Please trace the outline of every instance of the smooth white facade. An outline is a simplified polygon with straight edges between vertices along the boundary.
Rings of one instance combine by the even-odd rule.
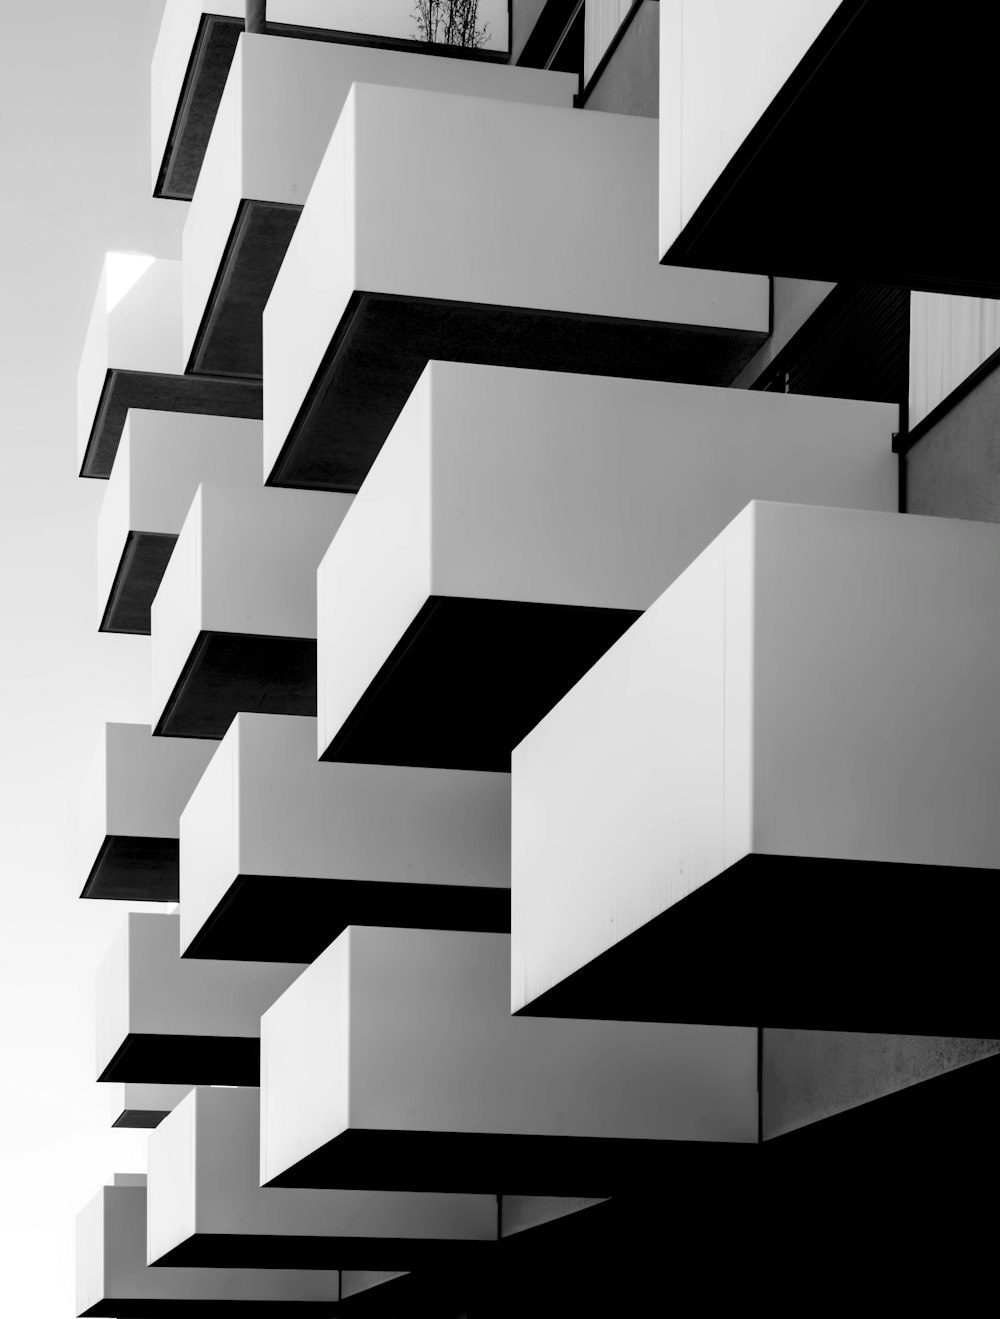
[[[182,344],[182,286],[180,261],[156,259],[120,300],[108,311],[108,261],[106,257],[98,286],[79,364],[77,380],[78,427],[77,431],[78,471],[82,466],[108,371],[113,369],[173,374],[183,373]]]
[[[289,964],[180,959],[179,950],[179,917],[175,914],[129,913],[100,966],[96,980],[96,1023],[97,1075],[102,1073],[128,1035],[203,1036],[254,1039],[259,1036],[261,1015],[293,982],[303,967]]]
[[[498,1235],[496,1194],[462,1195],[440,1193],[262,1188],[259,1183],[260,1145],[259,1090],[197,1087],[149,1137],[147,1259],[151,1265],[196,1234],[328,1239],[330,1263],[352,1261],[337,1249],[337,1238],[364,1238],[385,1240],[386,1267],[396,1262],[392,1242],[494,1242]]]
[[[981,365],[1000,349],[1000,300],[912,291],[910,295],[909,380],[908,424],[912,430]]]
[[[191,1086],[179,1085],[136,1083],[106,1083],[109,1094],[112,1125],[133,1125],[128,1120],[130,1115],[154,1113],[166,1113],[172,1111],[191,1090]]]
[[[264,382],[265,470],[271,471],[354,291],[760,332],[769,332],[769,282],[762,277],[656,266],[656,122],[631,116],[569,110],[357,83],[349,93],[264,313]]]
[[[304,491],[240,487],[211,483],[198,487],[152,607],[152,703],[154,728],[161,717],[201,631],[298,638],[316,637],[316,568],[350,505],[352,496]]]
[[[660,0],[659,120],[660,256],[667,252],[734,155],[838,7],[842,0]]]
[[[791,499],[888,510],[897,508],[898,476],[890,439],[899,422],[896,406],[727,389],[436,362],[426,368],[325,556],[318,571],[318,749],[324,752],[426,601],[432,595],[639,610],[646,609],[752,497]]]
[[[264,1015],[261,1032],[261,1184],[266,1183],[345,1131],[496,1133],[694,1141],[751,1142],[757,1140],[756,1033],[754,1029],[620,1022],[512,1018],[509,1011],[510,939],[507,935],[350,926]],[[468,1169],[451,1174],[468,1178]]]
[[[318,1305],[339,1300],[339,1276],[337,1270],[284,1270],[193,1268],[148,1268],[146,1264],[146,1187],[139,1185],[118,1185],[103,1188],[78,1214],[76,1225],[77,1276],[75,1312],[78,1316],[116,1314],[129,1315],[128,1304],[133,1302],[138,1310],[150,1303],[177,1303],[177,1313],[211,1313],[214,1304],[222,1303],[231,1315],[233,1302],[245,1301],[250,1312],[259,1302],[286,1303],[293,1314],[298,1303],[312,1303],[308,1313],[329,1314]],[[109,1308],[118,1301],[122,1310]]]
[[[152,737],[149,725],[106,723],[102,731],[83,783],[80,800],[79,827],[81,880],[89,874],[107,837],[178,839],[181,813],[212,757],[216,744],[194,739]]]
[[[184,358],[190,358],[242,200],[303,206],[352,83],[361,82],[571,107],[577,80],[574,75],[439,56],[323,42],[245,34],[240,38],[184,230]]]
[[[339,880],[510,888],[510,778],[500,773],[316,762],[316,719],[240,713],[219,745],[181,819],[181,948],[185,951],[240,875],[300,877],[318,882]],[[276,902],[284,900],[277,885]]]
[[[199,484],[203,482],[224,482],[236,486],[260,486],[262,427],[261,421],[205,415],[130,409],[127,417],[98,518],[98,588],[99,618],[104,616],[130,531],[178,535]]]
[[[749,853],[991,868],[1000,866],[1000,825],[993,805],[1000,790],[1000,714],[991,695],[1000,662],[1000,529],[992,524],[773,503],[754,503],[745,509],[519,745],[512,754],[512,1010],[516,1011]]]

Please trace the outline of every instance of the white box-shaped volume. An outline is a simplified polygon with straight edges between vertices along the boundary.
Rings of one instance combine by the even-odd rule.
[[[205,1080],[202,1076],[169,1075],[172,1042],[200,1037],[223,1053],[222,1041],[256,1041],[259,1037],[261,1015],[294,980],[303,967],[289,964],[182,960],[179,954],[179,917],[175,914],[149,914],[130,913],[98,969],[96,984],[96,1045],[99,1079],[126,1044],[139,1040],[132,1054],[150,1053],[152,1063],[140,1062],[143,1071],[163,1065],[163,1075],[108,1075],[102,1079],[175,1084]],[[227,1076],[208,1077],[209,1082],[229,1083]],[[243,1084],[256,1084],[256,1075]]]
[[[840,4],[842,0],[660,0],[660,168],[660,255],[666,253]]]
[[[80,802],[80,868],[81,882],[90,875],[106,846],[115,839],[179,840],[180,815],[212,756],[216,744],[192,739],[154,739],[149,725],[109,723],[102,730],[82,786]]]
[[[308,1270],[232,1269],[204,1267],[158,1269],[146,1267],[147,1193],[145,1185],[106,1185],[78,1214],[76,1224],[76,1315],[81,1316],[182,1313],[210,1315],[218,1308],[220,1315],[232,1315],[234,1303],[245,1302],[249,1312],[272,1316],[302,1313],[326,1319],[339,1296],[339,1276],[337,1270]]]
[[[500,1152],[509,1182],[544,1182],[554,1141],[561,1175],[580,1182],[582,1195],[608,1175],[608,1167],[562,1166],[563,1151],[576,1156],[574,1141],[584,1141],[588,1158],[600,1165],[609,1153],[624,1166],[638,1144],[647,1160],[659,1142],[757,1142],[756,1031],[748,1028],[677,1026],[645,1023],[511,1018],[509,1010],[510,940],[508,935],[350,926],[271,1008],[262,1019],[261,1182],[280,1178],[295,1186],[296,1166],[321,1151],[329,1154],[334,1177],[370,1176],[439,1178],[437,1189],[474,1190],[477,1181],[500,1175],[495,1152]],[[421,1147],[434,1151],[428,1164]],[[540,1188],[520,1183],[527,1194]]]
[[[273,880],[253,922],[261,956],[308,961],[306,954],[288,958],[275,951],[271,940],[291,938],[321,951],[351,918],[328,930],[322,919],[321,891],[333,907],[342,891],[344,910],[350,912],[356,889],[377,909],[379,884],[385,888],[383,919],[391,918],[394,886],[409,885],[425,899],[430,913],[448,901],[447,889],[492,889],[508,929],[510,781],[508,774],[357,764],[327,764],[316,760],[316,720],[308,718],[240,713],[213,756],[212,772],[204,774],[181,820],[181,948],[189,952],[214,915],[222,925],[236,882],[258,876]],[[430,895],[445,889],[439,900]]]
[[[281,1256],[317,1263],[390,1267],[395,1264],[455,1260],[463,1244],[495,1243],[498,1237],[496,1194],[458,1195],[440,1193],[264,1188],[259,1185],[260,1090],[197,1087],[170,1115],[149,1139],[147,1259],[150,1263],[181,1264],[200,1259],[230,1266],[252,1261],[259,1267]]]
[[[179,374],[183,371],[182,348],[182,290],[180,261],[153,259],[138,279],[119,295],[122,278],[121,257],[111,252],[105,258],[79,364],[77,382],[78,430],[78,468],[82,469],[109,370],[137,371],[161,374]]]
[[[201,633],[223,633],[309,640],[316,637],[316,569],[351,503],[352,496],[306,491],[259,489],[207,483],[198,487],[152,607],[152,704],[154,724],[160,719]]]
[[[521,1009],[747,855],[995,868],[1000,864],[1000,824],[994,806],[1000,787],[1000,713],[990,695],[1000,660],[1000,529],[992,524],[755,501],[749,505],[518,746],[512,756],[512,1010]]]
[[[103,617],[131,533],[178,536],[199,484],[204,481],[243,486],[260,486],[262,422],[249,419],[137,409],[129,410],[98,520],[98,595],[100,612]]]
[[[355,291],[559,313],[769,333],[768,280],[756,276],[656,266],[656,122],[632,116],[607,114],[356,83],[348,96],[264,313],[265,469],[271,471]]]
[[[317,581],[318,616],[317,693],[319,752],[325,751],[423,606],[432,596],[638,611],[645,609],[751,499],[761,497],[890,510],[897,506],[897,462],[890,450],[899,410],[892,405],[432,361],[422,374],[320,566]]]
[[[242,201],[303,207],[351,86],[359,82],[571,107],[577,84],[576,75],[373,47],[245,34],[239,40],[184,230],[184,357],[190,358]]]

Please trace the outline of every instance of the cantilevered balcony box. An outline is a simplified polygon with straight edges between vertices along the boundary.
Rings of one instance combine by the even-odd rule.
[[[356,83],[348,96],[264,312],[265,466],[271,483],[356,491],[428,360],[435,358],[596,374],[729,384],[769,332],[768,280],[739,274],[662,269],[655,266],[656,122],[646,119]]]
[[[512,1010],[539,1014],[734,1023],[769,1022],[811,1028],[1000,1036],[992,979],[1000,852],[1000,710],[991,696],[1000,666],[1000,528],[988,523],[756,502],[749,505],[517,747],[512,758]]]
[[[259,1182],[260,1149],[259,1090],[198,1088],[161,1124],[149,1142],[147,1259],[150,1264],[266,1268],[364,1268],[473,1267],[492,1258],[498,1237],[497,1193],[464,1195],[370,1190],[262,1189]]]
[[[112,1126],[120,1128],[153,1128],[159,1125],[185,1096],[190,1092],[191,1087],[184,1085],[165,1085],[134,1083],[110,1083]]]
[[[640,1023],[520,1020],[509,1013],[510,938],[501,934],[351,926],[313,963],[262,1018],[261,1093],[261,1183],[265,1185],[473,1192],[517,1186],[520,1193],[600,1196],[648,1177],[667,1160],[675,1176],[691,1165],[733,1168],[757,1137],[757,1029]]]
[[[184,375],[181,327],[181,263],[156,259],[116,302],[109,298],[108,256],[99,283],[78,370],[78,457],[80,476],[106,478],[110,475],[129,408],[136,408],[260,419],[262,412],[260,385],[256,382]]]
[[[315,716],[316,648],[316,568],[350,504],[351,496],[206,484],[197,490],[152,606],[152,701],[156,734],[220,739],[239,710]]]
[[[198,485],[204,480],[240,485],[260,485],[261,423],[253,420],[140,410],[129,410],[98,522],[98,591],[102,631],[150,633],[150,607]]]
[[[1000,14],[971,4],[936,11],[933,21],[902,23],[896,6],[877,0],[660,0],[660,252],[667,263],[997,296],[1000,284],[995,265],[991,182],[983,169],[978,126],[993,114],[993,51],[1000,36]],[[920,224],[898,224],[898,179],[911,180],[920,193]],[[936,186],[937,170],[945,170],[954,186]],[[933,95],[913,96],[914,87],[933,88]]]
[[[150,1268],[146,1266],[147,1191],[144,1185],[117,1185],[103,1188],[78,1214],[76,1225],[76,1316],[133,1316],[137,1319],[159,1319],[163,1315],[221,1316],[248,1313],[267,1319],[284,1319],[300,1313],[314,1319],[335,1315],[340,1291],[337,1270],[235,1269],[208,1267]]]
[[[357,81],[571,107],[578,80],[575,75],[448,57],[318,41],[243,34],[239,41],[184,232],[184,358],[193,371],[258,377],[262,370],[261,319],[267,299],[350,87]]]
[[[81,897],[141,901],[178,901],[179,820],[182,810],[213,755],[214,744],[194,739],[153,739],[149,725],[109,723],[104,726],[82,788],[80,806],[81,873],[86,876]]]
[[[194,193],[241,35],[244,29],[245,0],[167,0],[151,67],[151,152],[153,192],[158,196],[190,201]],[[267,34],[364,47],[368,45],[427,51],[426,43],[418,42],[411,6],[395,0],[267,0]],[[492,0],[480,7],[480,19],[489,17],[486,44],[481,50],[450,48],[450,54],[464,60],[506,60],[508,39],[507,5],[501,0]]]
[[[97,1080],[167,1084],[258,1085],[259,1076],[259,1033],[261,1013],[291,984],[302,968],[291,964],[181,960],[178,950],[179,924],[177,915],[130,913],[99,969],[97,980]]]
[[[897,461],[890,451],[896,406],[726,389],[436,362],[426,368],[320,566],[318,577],[318,753],[332,760],[509,771],[511,749],[752,497],[757,495],[890,510],[897,507]]]
[[[181,951],[188,956],[309,963],[350,923],[510,931],[510,774],[367,765],[332,765],[317,762],[315,719],[242,713],[236,716],[181,820]]]

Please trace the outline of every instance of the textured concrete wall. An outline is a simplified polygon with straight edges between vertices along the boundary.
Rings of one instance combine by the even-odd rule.
[[[913,446],[906,460],[907,510],[912,513],[1000,522],[1000,374],[998,370],[980,382]]]
[[[587,97],[585,109],[657,118],[659,108],[659,25],[660,5],[654,0],[646,1],[628,26],[620,42]]]

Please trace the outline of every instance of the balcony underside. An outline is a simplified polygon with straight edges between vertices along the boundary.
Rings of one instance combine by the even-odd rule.
[[[519,1015],[791,1027],[806,1029],[1000,1038],[1000,1014],[995,1001],[994,936],[1000,901],[993,870],[861,861],[749,855],[528,1003]]]
[[[85,898],[175,903],[179,900],[179,841],[175,838],[112,835],[106,838],[80,896]]]
[[[245,377],[260,379],[263,367],[261,318],[302,209],[298,206],[245,199],[241,205],[197,335],[188,369],[193,373]]]
[[[260,1085],[260,1040],[256,1037],[129,1033],[97,1079],[105,1081],[169,1084],[256,1086]]]
[[[330,1301],[255,1300],[250,1306],[245,1300],[208,1300],[195,1298],[167,1299],[119,1298],[115,1297],[98,1303],[82,1312],[83,1319],[116,1319],[120,1316],[130,1319],[174,1319],[188,1315],[193,1319],[245,1319],[248,1312],[258,1319],[286,1319],[300,1315],[317,1319],[328,1319],[337,1312],[337,1305]]]
[[[349,1129],[268,1182],[268,1186],[406,1191],[495,1192],[496,1186],[519,1186],[519,1194],[598,1197],[649,1184],[650,1178],[692,1175],[725,1177],[750,1168],[758,1146],[750,1143],[696,1142],[554,1135],[361,1129]]]
[[[130,530],[101,624],[100,630],[106,632],[149,635],[151,630],[151,606],[173,551],[177,535]]]
[[[423,606],[321,757],[332,761],[510,772],[510,751],[614,643],[639,615],[638,611],[451,597],[431,597]],[[343,644],[351,645],[348,628]]]
[[[995,54],[1000,25],[996,12],[980,6],[951,6],[920,22],[902,22],[898,7],[876,0],[845,0],[663,256],[666,264],[999,296],[992,176],[986,164],[983,131],[995,115]]]
[[[358,292],[343,317],[268,480],[268,484],[356,492],[429,360],[444,360],[630,378],[728,386],[766,338],[763,333],[541,311],[532,309]]]
[[[259,382],[113,369],[108,370],[80,473],[80,476],[107,479],[110,475],[129,408],[253,419],[260,420],[263,415],[262,389]]]
[[[203,631],[197,640],[155,728],[155,734],[183,737],[221,739],[238,712],[311,716],[316,716],[316,641],[312,639]]]
[[[135,1109],[127,1109],[112,1124],[112,1128],[131,1129],[152,1129],[157,1127],[169,1114],[171,1110]]]
[[[164,1266],[287,1269],[412,1269],[461,1266],[472,1267],[487,1264],[496,1248],[496,1242],[377,1237],[264,1235],[260,1234],[196,1233],[154,1262],[154,1267]]]
[[[239,875],[185,952],[183,956],[229,960],[310,963],[349,925],[392,925],[396,927],[479,931],[510,933],[510,889],[504,888],[397,882],[303,878],[284,876]]]

